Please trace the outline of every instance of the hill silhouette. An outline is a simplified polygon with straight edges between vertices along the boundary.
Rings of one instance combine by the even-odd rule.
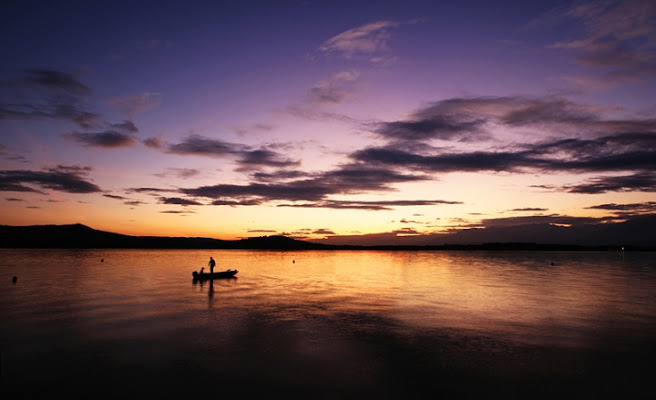
[[[81,224],[63,225],[0,226],[0,247],[7,248],[138,248],[161,249],[319,249],[332,248],[336,246],[317,244],[296,240],[282,236],[259,237],[230,241],[199,237],[138,236],[132,236],[102,231],[97,230]]]
[[[527,242],[494,242],[478,244],[409,245],[389,245],[379,246],[322,244],[298,240],[283,236],[270,236],[254,237],[237,240],[224,240],[200,237],[137,236],[133,236],[97,230],[82,224],[71,224],[69,225],[46,225],[14,226],[0,225],[0,248],[109,248],[174,249],[251,249],[274,250],[337,250],[342,249],[355,250],[359,249],[376,250],[569,250],[620,250],[616,247],[606,246],[589,246],[566,244],[550,244]],[[656,251],[656,246],[625,246],[625,250],[637,250]]]

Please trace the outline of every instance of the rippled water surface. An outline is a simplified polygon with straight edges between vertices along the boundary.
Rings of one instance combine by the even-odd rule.
[[[48,393],[85,396],[80,381],[121,394],[156,394],[174,398],[196,393],[252,394],[264,386],[272,394],[334,398],[355,397],[395,397],[446,394],[455,397],[501,396],[515,397],[638,391],[653,370],[650,359],[656,354],[656,253],[585,252],[305,251],[127,250],[4,250],[0,250],[0,313],[2,349],[2,386],[26,397]],[[191,272],[205,266],[211,255],[217,260],[216,270],[238,269],[237,279],[192,283]]]

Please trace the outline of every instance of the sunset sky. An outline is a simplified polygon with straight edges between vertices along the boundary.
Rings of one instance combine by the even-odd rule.
[[[0,8],[0,175],[1,225],[18,225],[82,223],[96,229],[133,235],[198,236],[229,239],[280,234],[328,243],[417,244],[503,240],[576,241],[592,232],[621,232],[613,229],[655,219],[656,211],[656,3],[652,1],[538,2],[516,1],[297,1],[6,1]],[[625,237],[593,238],[621,243]]]

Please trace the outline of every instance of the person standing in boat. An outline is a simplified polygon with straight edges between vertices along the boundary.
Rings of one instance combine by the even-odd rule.
[[[210,260],[208,264],[210,268],[210,273],[213,273],[214,268],[216,263],[215,264],[215,260],[211,257],[210,256]]]

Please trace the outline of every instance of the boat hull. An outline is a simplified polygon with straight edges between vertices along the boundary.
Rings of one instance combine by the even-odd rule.
[[[198,280],[221,279],[225,279],[236,278],[237,270],[226,270],[226,271],[210,273],[199,273],[195,271],[192,272],[193,280]]]

